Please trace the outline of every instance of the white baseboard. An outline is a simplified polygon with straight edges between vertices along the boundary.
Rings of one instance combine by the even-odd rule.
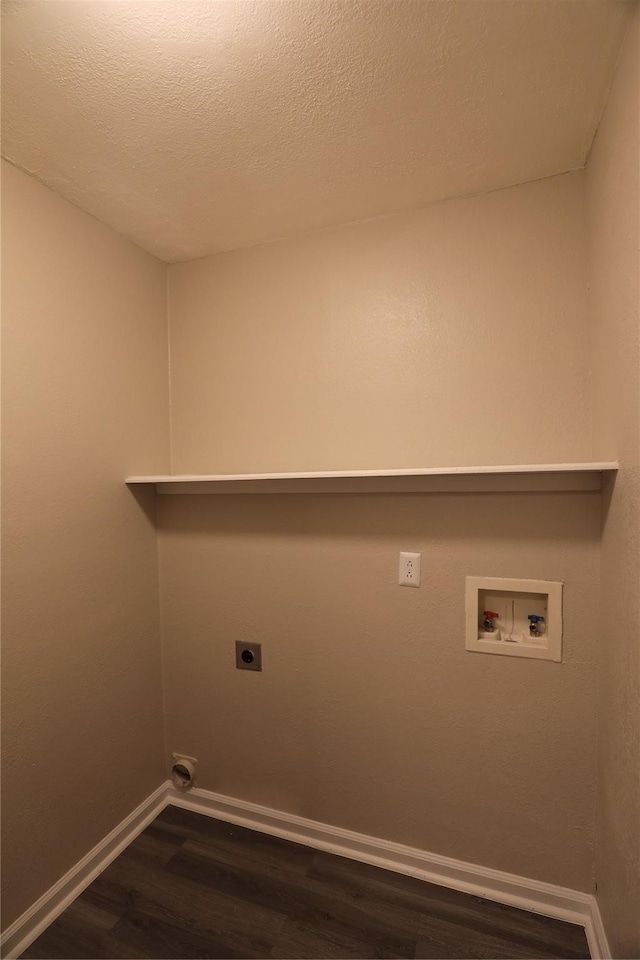
[[[585,931],[593,960],[611,960],[612,956],[599,908],[595,897],[592,897],[592,907],[590,915],[585,923]]]
[[[167,805],[168,780],[160,786],[54,885],[4,932],[1,939],[1,955],[8,960],[18,957],[118,855]]]
[[[584,926],[593,960],[610,960],[609,947],[595,897],[588,894],[457,860],[318,822],[237,799],[195,788],[187,792],[178,791],[167,780],[5,931],[2,937],[2,956],[9,960],[16,959],[169,803],[202,814],[329,852],[478,896]]]
[[[606,940],[595,898],[589,894],[461,861],[325,824],[244,801],[196,788],[186,792],[179,791],[171,786],[168,791],[168,802],[179,807],[300,843],[341,856],[357,860],[464,892],[584,926],[593,960],[608,960]]]

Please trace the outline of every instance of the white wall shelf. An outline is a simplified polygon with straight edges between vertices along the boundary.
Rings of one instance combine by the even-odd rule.
[[[615,472],[619,465],[614,461],[574,463],[412,469],[286,473],[200,475],[156,475],[127,477],[127,485],[154,484],[157,492],[163,494],[367,493],[436,493],[469,492],[590,491],[601,489],[602,474]]]

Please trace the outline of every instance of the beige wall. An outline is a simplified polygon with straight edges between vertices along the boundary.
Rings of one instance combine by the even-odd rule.
[[[199,758],[200,787],[461,859],[584,890],[591,890],[595,775],[595,651],[597,635],[599,496],[595,494],[376,496],[169,496],[161,498],[161,565],[165,648],[167,747]],[[464,578],[468,574],[565,580],[565,636],[563,664],[468,653],[464,649]],[[397,586],[398,551],[422,551],[423,583],[418,591]],[[262,641],[264,668],[261,674],[235,670],[235,640]]]
[[[587,293],[582,173],[573,173],[464,200],[447,202],[395,217],[347,226],[169,267],[174,472],[233,472],[376,468],[585,460],[591,459],[588,344],[584,337]]]
[[[2,313],[3,317],[3,768],[3,924],[8,925],[149,794],[163,780],[156,543],[152,500],[138,503],[121,482],[127,473],[167,468],[166,407],[165,266],[14,168],[3,163]]]
[[[200,758],[200,784],[206,788],[455,857],[584,890],[592,889],[595,773],[595,664],[599,507],[598,494],[481,496],[161,497],[160,527],[167,747]],[[582,175],[573,174],[382,220],[169,267],[174,465],[175,472],[306,469],[588,459],[591,452]],[[560,665],[464,652],[464,578],[468,574],[565,580],[565,660]],[[422,551],[425,577],[420,591],[396,586],[399,550]],[[265,667],[261,675],[235,671],[233,642],[239,638],[263,642]]]
[[[614,957],[640,957],[640,427],[640,262],[638,121],[640,74],[639,16],[638,11],[625,44],[587,170],[595,373],[595,435],[597,456],[621,458],[621,468],[614,488],[607,493],[602,539],[602,621],[600,647],[599,787],[596,856],[597,896]]]

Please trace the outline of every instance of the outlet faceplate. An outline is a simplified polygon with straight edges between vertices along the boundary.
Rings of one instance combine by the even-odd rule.
[[[399,577],[398,581],[400,585],[415,587],[420,587],[421,557],[421,553],[400,552],[399,565]]]
[[[245,670],[262,671],[261,644],[240,641],[236,641],[236,668]]]

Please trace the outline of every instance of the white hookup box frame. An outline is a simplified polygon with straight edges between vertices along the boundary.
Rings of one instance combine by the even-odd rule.
[[[468,651],[480,652],[562,662],[562,582],[468,576],[466,580],[465,608],[466,612],[466,635],[465,646]],[[484,611],[490,611],[498,614],[494,621],[494,631],[488,631],[483,628]],[[538,624],[538,634],[531,635],[529,615],[541,616],[545,619]]]

